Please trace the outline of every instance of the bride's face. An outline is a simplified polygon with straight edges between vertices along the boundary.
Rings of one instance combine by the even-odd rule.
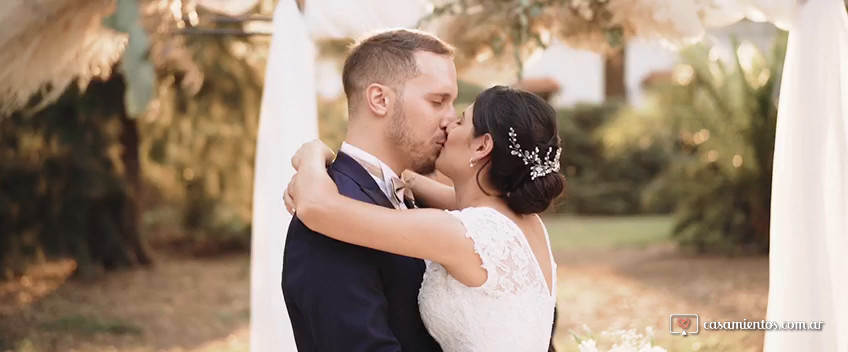
[[[451,123],[447,127],[447,138],[443,148],[436,162],[436,168],[455,182],[459,179],[475,174],[477,170],[468,166],[475,153],[474,141],[473,110],[473,104],[462,112],[458,119]]]

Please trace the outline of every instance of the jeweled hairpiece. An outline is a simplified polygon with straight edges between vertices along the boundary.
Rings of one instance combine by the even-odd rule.
[[[517,140],[517,134],[511,126],[509,130],[510,150],[510,154],[521,157],[524,164],[530,167],[531,175],[531,181],[535,179],[560,170],[560,159],[562,148],[557,146],[555,156],[551,160],[551,154],[554,148],[550,146],[543,160],[541,157],[538,146],[531,150],[523,150]]]

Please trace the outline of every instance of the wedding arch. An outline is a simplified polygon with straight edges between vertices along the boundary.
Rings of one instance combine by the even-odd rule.
[[[553,35],[572,45],[601,51],[608,50],[629,37],[656,38],[677,46],[702,39],[706,28],[730,25],[745,18],[757,21],[768,21],[790,32],[781,87],[774,161],[771,214],[769,320],[825,320],[825,330],[813,332],[766,332],[765,349],[771,351],[823,350],[848,352],[848,335],[837,333],[848,330],[848,277],[843,271],[848,268],[848,63],[848,15],[842,0],[567,0],[558,2],[559,6],[543,7],[541,1],[516,1],[470,0],[433,6],[423,0],[373,0],[361,1],[307,0],[302,13],[293,0],[280,2],[274,16],[274,30],[261,113],[255,173],[253,220],[251,346],[254,351],[295,350],[280,288],[280,272],[286,226],[290,219],[280,198],[292,173],[287,161],[301,143],[317,137],[316,98],[314,92],[314,41],[325,38],[350,38],[378,28],[423,26],[440,34],[439,28],[452,28],[444,38],[452,43],[483,42],[495,45],[466,46],[459,59],[460,65],[494,48],[514,51],[513,57],[520,62],[525,50],[539,49]],[[459,29],[463,22],[450,20],[458,16],[491,16],[495,5],[504,23],[490,21],[493,27]]]

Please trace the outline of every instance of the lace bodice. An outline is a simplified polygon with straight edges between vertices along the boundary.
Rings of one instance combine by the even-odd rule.
[[[544,275],[524,235],[518,226],[507,217],[491,208],[467,208],[460,211],[448,211],[463,223],[467,231],[466,236],[473,241],[475,250],[488,274],[486,282],[481,287],[469,287],[453,278],[441,264],[428,261],[419,296],[419,307],[422,319],[431,334],[446,352],[475,351],[496,352],[500,351],[511,352],[519,351],[538,352],[546,351],[550,340],[555,298],[548,289]],[[556,267],[551,256],[553,268],[553,292],[556,292]]]

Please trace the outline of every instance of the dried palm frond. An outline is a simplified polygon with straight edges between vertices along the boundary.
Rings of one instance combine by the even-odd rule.
[[[612,15],[607,12],[607,0],[538,0],[532,1],[466,0],[465,1],[449,2],[434,8],[433,14],[422,22],[426,29],[435,31],[444,39],[458,48],[457,64],[460,69],[472,63],[488,62],[500,65],[508,63],[521,65],[524,60],[538,50],[545,48],[554,37],[575,47],[598,51],[604,51],[620,44],[623,35],[621,26],[611,21]]]
[[[701,39],[705,31],[700,15],[704,13],[701,8],[710,5],[711,1],[696,2],[691,0],[687,1],[657,0],[609,0],[608,10],[613,14],[611,21],[619,24],[623,27],[625,32],[631,35],[637,35],[642,38],[659,39],[676,44],[690,44]]]
[[[513,53],[526,42],[518,43],[522,38],[536,22],[534,18],[528,20],[525,8],[515,3],[487,0],[472,0],[447,2],[436,7],[431,15],[421,21],[421,25],[423,29],[434,32],[457,48],[457,67],[462,68],[474,62],[487,61],[490,57],[497,58],[504,54]],[[518,16],[523,16],[526,20],[519,23]]]
[[[188,49],[185,36],[175,36],[173,30],[196,25],[199,20],[195,0],[142,0],[141,17],[143,26],[150,37],[149,59],[155,67],[158,74],[167,76],[176,75],[180,77],[179,84],[188,91],[195,93],[200,89],[204,78],[204,74],[195,61],[192,52]]]
[[[112,67],[126,48],[127,35],[102,27],[101,20],[114,10],[114,0],[5,0],[0,3],[0,117],[22,109],[35,110],[46,105],[56,99],[68,85],[76,80],[77,84],[84,86],[94,77],[108,77]],[[34,97],[38,97],[38,101],[32,101]]]
[[[702,38],[706,27],[728,25],[744,17],[743,7],[732,0],[453,0],[439,1],[430,16],[422,22],[427,30],[435,30],[444,39],[456,46],[458,50],[457,65],[461,67],[473,61],[481,62],[500,57],[512,58],[514,63],[521,64],[523,59],[540,47],[544,47],[551,38],[556,38],[572,47],[604,53],[617,49],[633,37],[656,39],[678,46],[691,43]]]

